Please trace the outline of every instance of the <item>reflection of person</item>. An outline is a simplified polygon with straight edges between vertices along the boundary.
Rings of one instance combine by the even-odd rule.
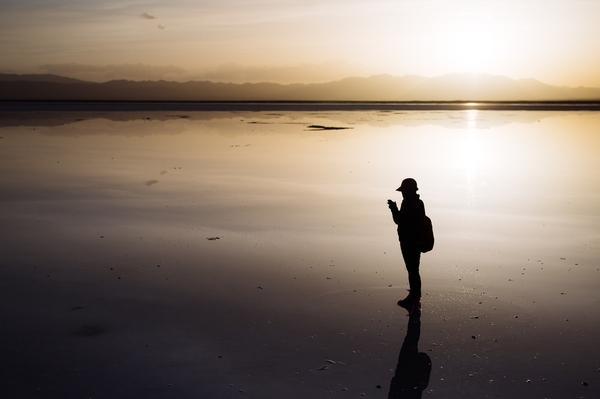
[[[392,213],[393,219],[398,226],[398,235],[401,247],[402,254],[409,277],[410,293],[406,298],[399,301],[398,304],[401,305],[412,302],[418,302],[421,296],[421,280],[419,272],[419,267],[421,251],[419,240],[419,232],[422,227],[425,216],[424,204],[416,193],[418,189],[416,180],[410,178],[403,179],[401,186],[395,191],[401,191],[403,199],[399,210],[395,201],[388,200],[388,205]]]
[[[418,351],[418,343],[420,336],[420,321],[421,311],[418,302],[410,312],[407,332],[401,348],[395,373],[391,381],[388,399],[417,399],[421,398],[423,390],[427,387],[431,371],[431,361],[429,357],[426,353]]]

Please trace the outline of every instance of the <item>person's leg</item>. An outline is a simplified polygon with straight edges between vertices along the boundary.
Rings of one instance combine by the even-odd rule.
[[[412,296],[413,295],[419,297],[421,296],[421,280],[419,270],[419,262],[420,254],[418,254],[414,257],[410,268],[408,272],[409,274],[409,283]]]
[[[419,249],[415,246],[407,244],[403,244],[401,247],[402,253],[408,273],[410,289],[410,297],[421,297],[421,280],[419,272],[420,254]]]

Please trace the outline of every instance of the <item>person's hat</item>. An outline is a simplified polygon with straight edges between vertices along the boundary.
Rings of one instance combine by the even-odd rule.
[[[416,180],[412,178],[407,178],[402,181],[401,186],[395,191],[417,191],[418,189]]]

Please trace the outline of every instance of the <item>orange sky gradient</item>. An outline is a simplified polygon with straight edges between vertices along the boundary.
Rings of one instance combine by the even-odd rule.
[[[52,73],[99,81],[119,78],[184,80],[199,79],[230,81],[319,82],[350,76],[381,74],[434,76],[450,73],[487,73],[519,78],[534,78],[550,84],[570,86],[600,86],[600,1],[573,0],[485,1],[412,1],[352,1],[225,0],[217,2],[181,0],[159,1],[141,1],[5,0],[0,3],[0,72]]]

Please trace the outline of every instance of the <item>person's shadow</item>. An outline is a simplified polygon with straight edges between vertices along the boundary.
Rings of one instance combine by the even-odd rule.
[[[421,398],[423,390],[428,386],[431,370],[431,359],[426,353],[418,351],[418,343],[420,336],[420,324],[421,310],[418,304],[409,310],[409,318],[406,336],[401,347],[395,372],[390,384],[388,399],[413,398]]]

